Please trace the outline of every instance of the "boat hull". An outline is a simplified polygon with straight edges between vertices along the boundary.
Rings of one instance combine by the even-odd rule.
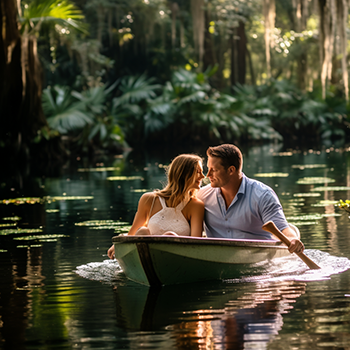
[[[287,247],[279,242],[270,240],[243,240],[190,237],[156,236],[117,236],[112,239],[115,249],[115,256],[128,279],[149,286],[178,284],[209,280],[234,279],[246,274],[250,275],[258,273],[259,269],[258,263],[263,261],[285,256],[289,254]]]

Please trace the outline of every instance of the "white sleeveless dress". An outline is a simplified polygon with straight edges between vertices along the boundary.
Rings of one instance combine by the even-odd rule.
[[[166,205],[165,199],[159,196],[158,197],[163,208],[149,219],[148,225],[151,235],[163,235],[166,231],[171,231],[175,232],[178,236],[190,236],[191,232],[189,223],[181,212],[187,203],[182,202],[178,206],[174,208],[168,207]]]

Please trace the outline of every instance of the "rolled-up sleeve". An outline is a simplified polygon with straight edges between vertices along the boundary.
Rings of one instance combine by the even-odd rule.
[[[288,224],[284,214],[282,206],[275,192],[271,188],[271,190],[265,192],[265,193],[261,198],[259,202],[259,207],[261,215],[261,219],[264,224],[269,221],[273,221],[277,227],[281,231],[287,227],[288,227]]]

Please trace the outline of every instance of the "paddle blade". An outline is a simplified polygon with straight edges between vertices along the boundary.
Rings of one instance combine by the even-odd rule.
[[[289,247],[291,243],[289,239],[280,231],[272,221],[270,221],[266,223],[261,228],[268,232],[269,232],[275,236],[281,241]],[[296,253],[307,265],[310,269],[320,269],[320,267],[303,253]]]

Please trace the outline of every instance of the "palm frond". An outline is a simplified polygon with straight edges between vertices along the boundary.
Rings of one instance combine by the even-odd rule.
[[[53,23],[68,27],[72,27],[81,32],[87,33],[86,25],[82,21],[84,16],[80,9],[76,7],[73,3],[68,0],[34,0],[28,4],[23,9],[23,15],[20,20],[22,24],[22,31],[26,31],[28,32],[38,30],[43,23]]]
[[[73,106],[64,112],[51,117],[47,118],[48,123],[51,128],[56,130],[62,134],[66,134],[72,131],[83,129],[87,124],[92,123],[92,118],[87,114],[79,110],[78,110]]]
[[[137,103],[143,100],[154,98],[158,95],[154,92],[162,87],[158,84],[152,84],[154,80],[153,78],[147,79],[145,75],[138,76],[140,77],[131,76],[123,78],[120,83],[119,89],[123,94],[119,97],[114,99],[113,103],[114,107],[125,104]]]

